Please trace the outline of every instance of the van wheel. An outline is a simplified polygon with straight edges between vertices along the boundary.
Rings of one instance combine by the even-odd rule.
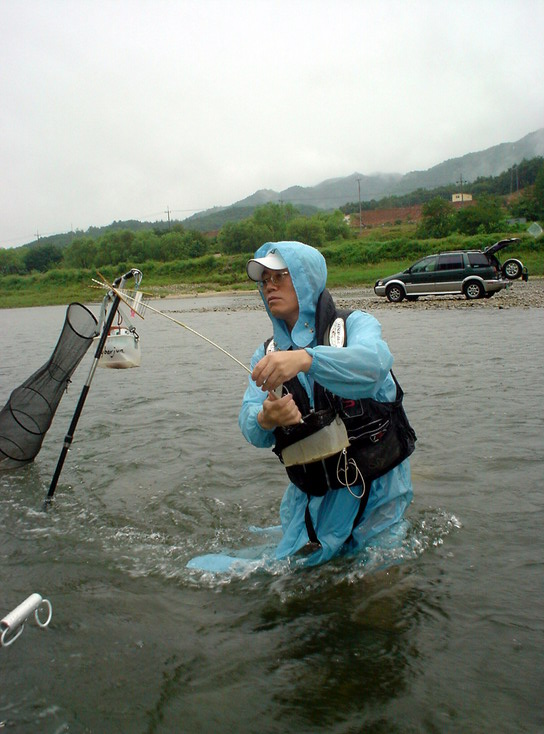
[[[485,293],[483,285],[477,281],[469,281],[465,286],[464,291],[466,298],[470,300],[473,300],[484,297]]]
[[[401,302],[404,298],[405,294],[401,286],[394,284],[387,287],[386,292],[386,296],[389,301],[395,303]]]
[[[505,262],[502,267],[502,272],[505,277],[510,280],[514,280],[520,277],[522,273],[522,266],[520,262],[514,259],[510,259]]]

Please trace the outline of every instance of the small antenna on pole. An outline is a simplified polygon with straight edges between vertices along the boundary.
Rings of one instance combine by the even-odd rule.
[[[461,205],[462,207],[464,204],[463,185],[463,183],[467,184],[467,180],[463,180],[462,174],[460,174],[460,178],[458,182],[456,183],[458,183],[460,187]]]

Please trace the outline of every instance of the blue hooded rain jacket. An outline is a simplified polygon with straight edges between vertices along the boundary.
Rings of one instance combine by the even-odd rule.
[[[338,396],[348,399],[371,398],[380,401],[395,400],[396,387],[390,372],[394,360],[381,334],[381,325],[372,315],[356,310],[347,317],[347,347],[341,348],[316,344],[315,329],[317,300],[326,286],[327,272],[325,260],[318,250],[298,242],[271,242],[263,245],[255,254],[256,259],[263,257],[272,249],[277,250],[287,264],[299,303],[299,318],[291,333],[283,320],[277,319],[270,313],[264,296],[263,301],[272,323],[276,349],[283,350],[304,348],[313,358],[309,373],[299,373],[298,377],[313,404],[314,381]],[[413,496],[408,458],[398,466],[371,483],[369,499],[362,518],[354,530],[353,525],[360,502],[354,495],[361,494],[361,486],[330,490],[323,497],[310,497],[309,509],[313,525],[322,547],[307,557],[307,563],[312,565],[324,562],[342,552],[357,551],[365,547],[378,534],[400,522]],[[283,534],[276,550],[276,559],[283,559],[295,554],[309,542],[305,519],[308,496],[293,484],[289,482],[280,506],[280,517]],[[275,442],[274,432],[262,428],[256,419],[266,395],[250,377],[239,417],[239,424],[245,439],[258,448],[272,448]],[[264,355],[264,338],[251,359],[251,370]]]

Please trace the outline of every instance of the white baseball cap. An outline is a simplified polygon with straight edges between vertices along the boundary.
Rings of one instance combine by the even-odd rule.
[[[281,255],[277,250],[271,250],[265,257],[252,259],[247,264],[246,268],[248,277],[252,280],[257,282],[261,280],[264,269],[273,270],[283,270],[287,269],[287,265]]]

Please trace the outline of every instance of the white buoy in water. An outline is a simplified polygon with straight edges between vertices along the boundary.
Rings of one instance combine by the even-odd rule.
[[[52,617],[52,606],[48,599],[43,599],[39,593],[33,593],[0,621],[0,628],[1,632],[0,641],[0,647],[6,647],[12,644],[23,632],[25,623],[29,616],[34,612],[35,619],[38,626],[44,628],[48,626]],[[42,606],[47,609],[47,618],[43,622],[39,616],[39,611]]]

